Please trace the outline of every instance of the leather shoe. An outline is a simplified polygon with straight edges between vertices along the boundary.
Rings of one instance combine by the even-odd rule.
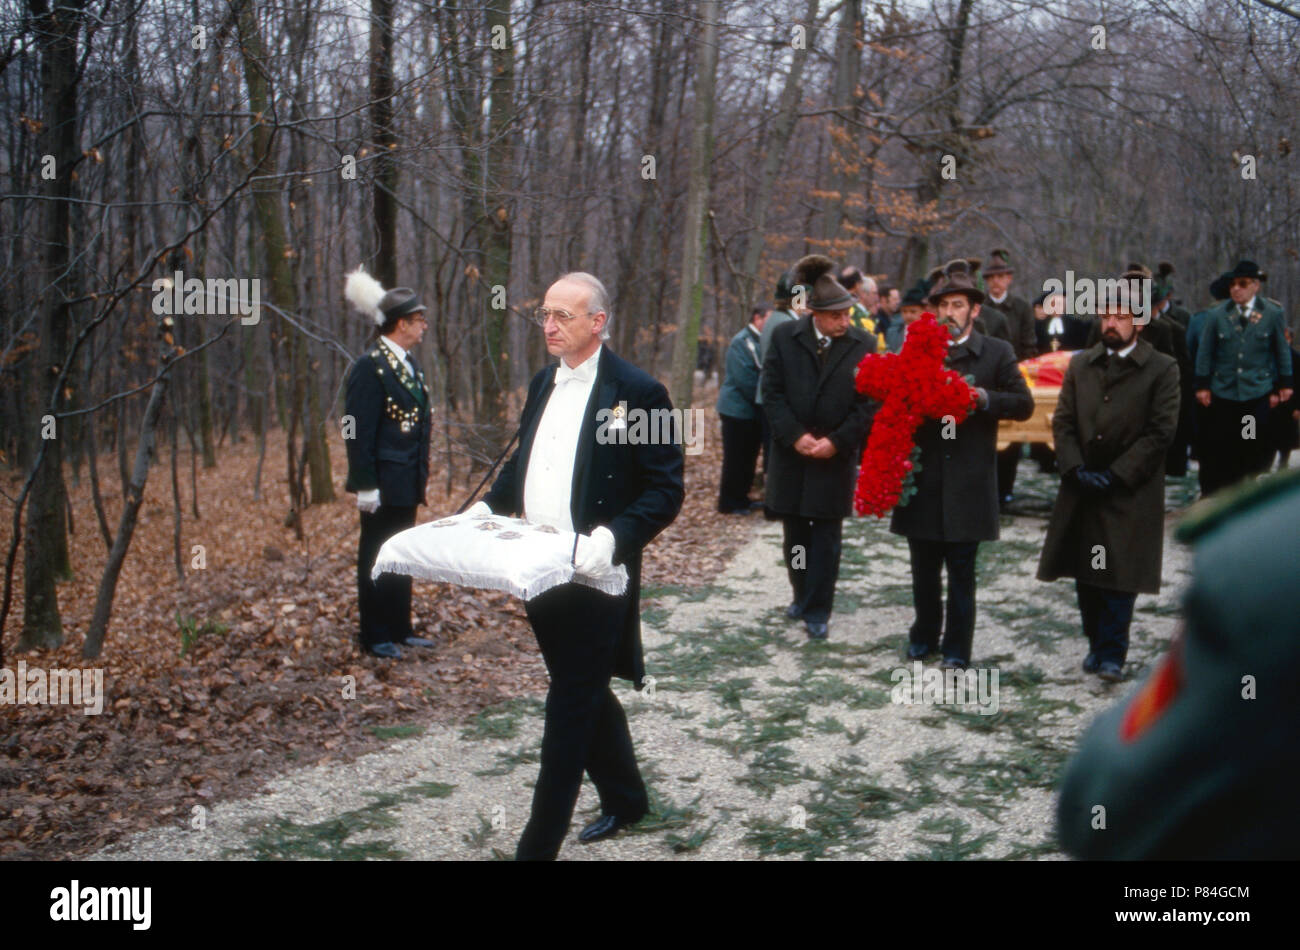
[[[948,669],[965,670],[968,666],[967,662],[959,658],[950,656],[944,658],[941,664],[941,669]]]
[[[603,814],[600,818],[584,827],[578,836],[580,842],[587,844],[602,840],[616,835],[621,829],[635,823],[634,821],[627,821],[617,816]]]
[[[937,647],[930,645],[913,643],[909,643],[907,654],[908,658],[914,660],[922,660],[926,658],[937,651]]]
[[[828,636],[828,622],[805,621],[808,636],[810,639],[825,640]]]
[[[414,636],[409,636],[400,641],[402,645],[410,647],[418,647],[431,648],[436,645],[433,641],[422,637]]]
[[[364,651],[370,655],[383,658],[400,659],[402,655],[398,647],[393,642],[382,642],[363,647]]]
[[[1097,671],[1098,678],[1110,682],[1120,682],[1124,679],[1122,665],[1113,661],[1102,661]]]
[[[802,609],[797,603],[792,603],[786,608],[785,615],[788,619],[798,619],[802,614]]]
[[[1089,652],[1084,659],[1082,665],[1083,671],[1087,673],[1097,673],[1101,662],[1094,652]]]

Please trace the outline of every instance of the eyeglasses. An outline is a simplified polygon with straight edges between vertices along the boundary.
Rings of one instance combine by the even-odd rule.
[[[545,326],[548,318],[553,316],[560,325],[566,325],[577,316],[590,315],[590,311],[583,314],[572,314],[564,309],[540,307],[533,311],[531,315],[532,320],[539,326]]]
[[[1239,277],[1234,279],[1231,284],[1231,287],[1236,288],[1247,288],[1253,283],[1253,279]]]

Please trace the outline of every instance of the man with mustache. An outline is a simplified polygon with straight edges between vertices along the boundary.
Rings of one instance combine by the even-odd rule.
[[[1127,272],[1120,292],[1099,305],[1101,342],[1071,358],[1053,417],[1053,436],[1062,479],[1039,563],[1039,580],[1074,577],[1084,633],[1090,644],[1082,669],[1112,683],[1122,679],[1136,593],[1158,593],[1161,579],[1166,454],[1178,424],[1180,396],[1178,361],[1155,350],[1141,335],[1125,292],[1129,286]]]

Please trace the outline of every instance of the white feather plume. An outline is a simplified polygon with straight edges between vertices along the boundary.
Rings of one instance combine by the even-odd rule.
[[[363,265],[346,275],[345,296],[355,309],[369,318],[377,325],[382,325],[384,321],[383,313],[379,308],[379,304],[386,291],[378,281],[366,272]]]

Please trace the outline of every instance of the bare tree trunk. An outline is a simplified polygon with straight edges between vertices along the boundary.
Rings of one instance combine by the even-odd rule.
[[[66,352],[69,316],[65,300],[73,294],[68,286],[71,236],[70,221],[73,173],[78,158],[77,129],[78,48],[84,0],[72,0],[53,10],[45,0],[29,0],[29,11],[36,23],[42,46],[40,68],[44,125],[40,153],[55,158],[55,177],[48,184],[43,226],[45,246],[39,280],[41,287],[40,355],[36,363],[36,398],[44,398],[49,381],[57,376]],[[62,431],[56,430],[47,445],[28,500],[26,542],[24,548],[24,615],[18,650],[53,648],[62,644],[64,636],[58,607],[56,581],[71,576],[65,524],[66,492],[62,476]],[[54,392],[48,402],[28,422],[36,445],[44,436],[42,416],[63,404],[62,393]]]
[[[707,203],[709,198],[718,49],[718,0],[699,0],[699,15],[702,25],[697,45],[697,66],[688,199],[685,218],[680,298],[671,372],[673,404],[685,410],[691,406],[698,337],[703,301],[703,265],[708,239]]]
[[[118,531],[100,582],[94,610],[82,653],[84,659],[94,659],[100,657],[119,575],[135,529],[155,448],[155,430],[170,378],[169,368],[153,384],[142,422],[132,477],[127,490]]]

